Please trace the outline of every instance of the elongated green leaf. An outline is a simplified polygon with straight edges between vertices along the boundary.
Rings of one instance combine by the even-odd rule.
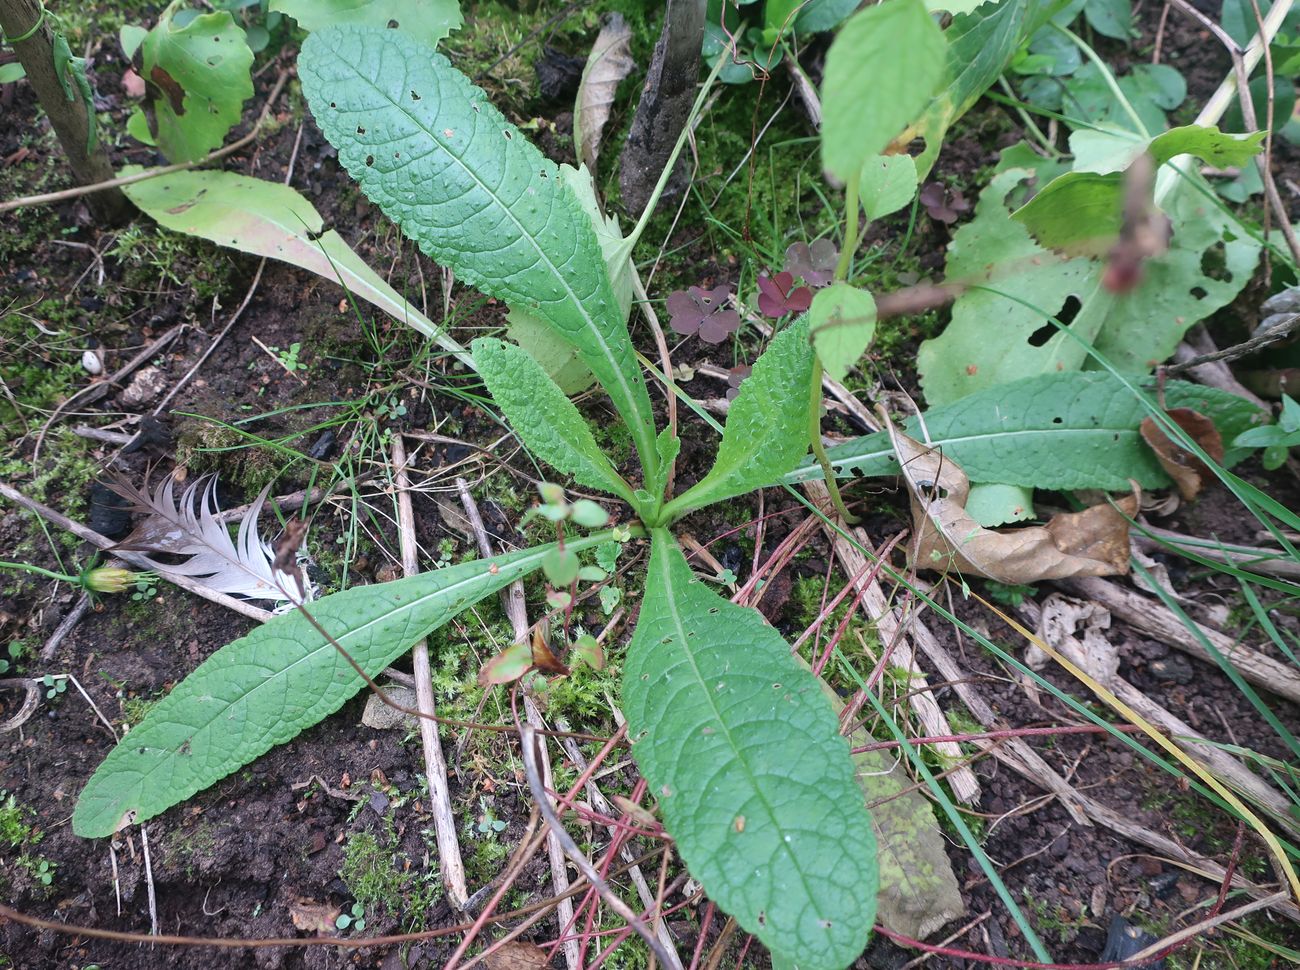
[[[407,302],[356,254],[333,229],[323,232],[323,219],[309,200],[289,186],[223,171],[206,170],[175,172],[125,186],[124,191],[136,206],[165,228],[201,238],[244,252],[284,261],[332,280],[433,340],[472,370],[475,364],[468,351]],[[126,166],[120,174],[129,175],[144,171],[139,166]]]
[[[715,463],[705,478],[665,507],[664,514],[669,518],[746,492],[771,482],[797,464],[808,453],[812,411],[811,382],[814,359],[806,316],[780,332],[757,362],[729,410],[723,437]]]
[[[822,146],[824,167],[845,180],[857,174],[866,157],[880,153],[924,109],[944,76],[946,45],[942,34],[921,0],[885,0],[854,15],[838,33],[827,54],[822,94],[823,108]]]
[[[475,361],[495,404],[499,405],[523,443],[545,461],[585,486],[614,494],[632,503],[632,493],[599,448],[589,427],[575,406],[526,350],[494,338],[480,338],[472,344]]]
[[[753,610],[732,605],[695,578],[670,533],[655,529],[643,608],[624,664],[623,705],[635,756],[687,866],[713,900],[772,951],[776,965],[796,965],[802,970],[836,970],[851,963],[864,948],[874,917],[877,880],[875,840],[846,742],[838,733],[838,722],[816,678],[792,659],[787,643]]]
[[[1145,488],[1164,487],[1171,482],[1139,435],[1140,422],[1149,415],[1139,400],[1108,372],[1069,372],[1032,377],[968,395],[958,402],[926,411],[924,425],[927,440],[960,466],[972,481],[1062,490],[1089,488],[1125,490],[1131,477]],[[1234,395],[1199,385],[1174,381],[1165,384],[1165,406],[1192,408],[1214,420],[1226,444],[1266,417],[1257,407]],[[887,435],[882,431],[830,449],[829,454],[838,477],[869,477],[899,473]],[[811,461],[782,479],[789,484],[822,478],[820,467]],[[1227,447],[1224,464],[1230,466],[1249,454],[1246,449]],[[922,424],[914,417],[903,423],[907,435],[923,439]]]
[[[463,23],[458,0],[271,0],[269,9],[292,16],[303,29],[311,31],[338,24],[350,24],[383,28],[393,24],[417,41],[432,47]]]
[[[171,3],[141,43],[142,77],[147,81],[147,101],[152,107],[155,143],[170,162],[198,160],[222,143],[227,132],[240,120],[242,103],[254,94],[249,72],[254,59],[243,30],[226,10],[198,15],[179,28],[173,20],[182,0]]]
[[[217,651],[153,708],[100,765],[82,792],[73,815],[73,830],[83,837],[107,837],[125,825],[154,817],[333,713],[365,684],[337,649],[298,612],[282,614]],[[356,587],[321,598],[309,605],[313,616],[372,678],[424,636],[469,606],[539,567],[553,544],[372,586]],[[576,552],[608,538],[607,534],[567,540],[566,546]]]
[[[319,126],[339,151],[339,158],[366,194],[437,262],[453,268],[464,282],[535,314],[574,346],[608,393],[629,428],[648,474],[655,469],[653,416],[646,387],[605,269],[595,233],[558,171],[445,57],[393,30],[340,26],[314,32],[304,44],[297,64],[305,93]]]

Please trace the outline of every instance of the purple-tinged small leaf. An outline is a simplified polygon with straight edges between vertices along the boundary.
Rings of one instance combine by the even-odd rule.
[[[726,396],[728,400],[732,400],[739,394],[741,382],[752,374],[752,366],[748,365],[741,365],[728,370],[728,389]]]
[[[513,644],[485,663],[481,668],[478,679],[480,686],[490,686],[511,683],[523,676],[533,665],[533,651],[530,643],[522,642]]]
[[[931,217],[948,225],[955,223],[960,215],[971,210],[971,205],[964,197],[959,189],[949,187],[940,182],[935,181],[926,184],[920,191],[919,200]]]
[[[761,274],[758,279],[760,293],[758,301],[760,312],[767,317],[778,319],[791,312],[800,313],[805,311],[810,307],[812,300],[811,291],[806,287],[793,287],[794,278],[791,273],[783,271],[770,278],[767,274]]]
[[[831,240],[822,237],[812,243],[796,242],[786,250],[784,270],[799,277],[808,285],[819,288],[828,285],[832,280],[840,252]]]
[[[708,291],[693,285],[687,290],[675,291],[667,296],[666,307],[671,315],[670,326],[673,331],[684,336],[698,335],[704,341],[713,344],[720,343],[740,327],[740,318],[735,310],[728,307],[730,288],[723,284]]]

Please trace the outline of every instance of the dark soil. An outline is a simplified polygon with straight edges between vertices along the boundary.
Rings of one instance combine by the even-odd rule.
[[[422,793],[419,739],[360,726],[364,694],[325,721],[148,824],[148,839],[159,933],[224,938],[308,938],[290,911],[305,901],[347,910],[354,898],[340,875],[349,838],[366,831],[406,864],[400,898],[409,907],[421,876],[436,865]],[[227,423],[276,411],[247,429],[305,453],[337,410],[329,404],[376,392],[371,365],[379,359],[337,287],[280,264],[268,263],[258,289],[235,327],[170,407],[165,421],[196,472],[220,468],[231,504],[249,498],[282,467],[281,456],[266,451],[208,455],[200,415]],[[985,757],[975,764],[985,794],[971,815],[986,834],[983,846],[1059,961],[1096,962],[1112,915],[1120,913],[1145,926],[1172,926],[1187,909],[1214,897],[1217,887],[1099,826],[1082,828],[1037,788]],[[70,690],[0,742],[0,788],[34,811],[40,854],[58,865],[49,891],[10,864],[2,898],[26,914],[77,926],[145,933],[151,924],[143,842],[138,831],[109,843],[74,837],[68,821],[78,793],[114,742],[80,695]],[[132,702],[159,697],[212,652],[249,630],[249,621],[160,583],[157,597],[143,605],[112,597],[82,621],[48,664],[29,663],[26,673],[72,672],[104,715],[121,728]],[[209,252],[224,273],[218,311],[183,284],[125,291],[122,266],[108,259],[104,286],[96,286],[84,250],[40,242],[7,276],[5,300],[61,296],[121,359],[180,321],[191,324],[156,363],[168,388],[190,369],[247,290],[258,263],[242,256]],[[99,966],[121,970],[164,967],[440,967],[461,934],[410,945],[349,951],[332,946],[223,949],[154,948],[0,922],[0,953],[22,970]],[[1033,740],[1035,749],[1079,788],[1142,825],[1225,862],[1236,832],[1226,819],[1118,742],[1096,734]],[[1113,639],[1122,646],[1121,675],[1209,734],[1283,759],[1287,753],[1237,689],[1217,671],[1119,625]],[[402,243],[391,225],[351,188],[324,139],[307,119],[293,181],[358,251],[436,317],[442,297],[437,267]],[[1080,718],[1046,693],[1030,691],[1000,663],[941,623],[932,626],[1009,727],[1080,723]],[[396,424],[430,432],[450,420],[466,443],[485,448],[501,431],[459,393],[471,385],[442,361],[416,373],[429,394],[395,381],[391,389],[409,408]],[[529,817],[529,797],[501,741],[495,761],[468,760],[452,780],[453,800],[466,820],[490,792],[502,844],[513,850]],[[953,835],[948,848],[971,918],[993,913],[950,945],[994,955],[1033,958],[1018,930],[967,849]],[[0,590],[0,634],[43,642],[75,600],[36,583]],[[969,187],[1014,135],[999,115],[981,129],[957,129],[939,164],[944,179]],[[1229,66],[1212,43],[1171,14],[1162,58],[1186,72],[1193,101],[1217,84]],[[1196,535],[1254,543],[1254,530],[1223,490],[1213,489],[1162,524]],[[285,177],[298,129],[287,110],[279,130],[228,161],[228,168],[272,179]],[[420,912],[368,907],[365,935],[456,926],[461,918],[440,898]],[[906,527],[906,498],[877,484],[853,486],[877,542]],[[1172,559],[1174,582],[1199,607],[1237,601],[1237,591]],[[448,536],[461,553],[468,547],[430,497],[416,496],[417,532],[426,551]],[[956,598],[953,608],[964,621],[1016,653],[1022,640],[975,601]],[[797,635],[808,618],[796,615],[788,579],[773,579],[763,612],[782,632]],[[671,246],[685,246],[702,283],[732,271],[702,246],[699,226],[682,225]],[[549,154],[571,162],[571,118],[555,104],[538,140]],[[505,310],[458,288],[466,336],[501,323]],[[53,225],[74,229],[70,239],[103,245],[80,202],[45,210]],[[710,547],[744,582],[753,557],[753,528]],[[548,897],[550,870],[537,858],[519,876],[510,906]],[[685,437],[681,482],[704,472],[712,439],[692,424]],[[347,566],[348,582],[371,582],[395,544],[389,528],[364,561]],[[0,549],[14,550],[31,539],[30,517],[0,508]],[[253,342],[273,348],[300,342],[311,366],[301,382]],[[152,465],[168,467],[176,452],[165,444],[126,458],[127,475],[141,483]],[[704,907],[695,906],[669,920],[682,955],[697,943]],[[1295,482],[1248,467],[1246,476],[1290,508],[1300,504]],[[789,579],[823,577],[829,551],[818,538],[790,569]],[[700,516],[685,525],[705,545],[754,514],[751,508],[737,519]],[[946,231],[923,225],[922,271],[940,273]],[[1252,879],[1271,880],[1262,845],[1248,834],[1239,864]],[[914,956],[878,939],[859,965],[895,968]],[[277,493],[304,486],[325,467],[302,459],[277,481]],[[493,534],[510,537],[524,510],[484,504]],[[469,636],[453,630],[440,646],[463,653],[466,672],[483,662]],[[711,348],[683,343],[674,362],[732,364]],[[382,337],[409,354],[412,343],[398,325],[366,309]],[[920,337],[905,342],[890,371],[919,399],[906,355]],[[427,452],[427,469],[464,460],[471,448],[454,445]],[[314,525],[313,546],[334,549],[340,522],[325,516]],[[764,547],[769,554],[800,514],[770,517]],[[34,118],[36,108],[23,87],[4,108],[7,117]],[[129,411],[116,388],[90,410],[99,417]],[[1300,710],[1264,695],[1284,724],[1300,725]],[[553,941],[561,928],[548,916],[526,938]],[[722,397],[726,387],[699,379],[689,388],[696,397]],[[329,460],[338,462],[357,441],[345,427]],[[0,159],[19,150],[18,132],[0,132]],[[252,120],[275,72],[263,73],[246,122]],[[789,497],[772,490],[764,512],[795,508]],[[49,503],[63,508],[71,497],[55,486],[46,491]],[[1159,7],[1144,12],[1145,41],[1152,39]],[[1061,674],[1048,678],[1077,697],[1082,688]],[[946,710],[961,709],[950,688],[936,692]],[[0,717],[9,717],[20,698],[5,691]],[[958,958],[935,957],[929,967],[969,967]],[[574,727],[608,734],[612,718]],[[487,623],[501,622],[495,603],[482,608]],[[131,150],[118,160],[148,161],[147,152]],[[0,233],[27,226],[6,215]],[[753,946],[745,965],[767,965]]]

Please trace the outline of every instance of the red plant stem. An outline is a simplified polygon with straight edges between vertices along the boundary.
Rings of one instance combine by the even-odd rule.
[[[698,935],[697,942],[688,970],[696,970],[715,913],[715,906],[711,900],[707,905]]]
[[[1209,919],[1216,917],[1222,909],[1227,897],[1243,846],[1246,822],[1239,819],[1233,848],[1225,873],[1216,902],[1208,914]]]
[[[1133,725],[1113,725],[1108,728],[1094,725],[1007,729],[994,731],[941,736],[929,736],[905,739],[905,743],[916,745],[947,742],[963,743],[979,740],[991,740],[1031,736],[1055,736],[1059,735],[1108,733],[1112,730],[1127,733],[1139,732],[1141,729]],[[900,747],[902,742],[893,740],[876,742],[852,748],[850,753],[857,754]]]

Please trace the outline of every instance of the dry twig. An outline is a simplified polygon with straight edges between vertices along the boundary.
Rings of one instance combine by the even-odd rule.
[[[573,921],[573,902],[565,894],[569,885],[564,858],[564,850],[558,833],[551,827],[546,839],[554,892],[561,898],[557,905],[557,918],[561,926],[567,926]],[[501,593],[503,606],[511,623],[516,642],[525,642],[530,634],[523,583],[517,580]],[[458,477],[455,482],[461,501],[482,555],[490,558],[494,553],[478,508],[465,480]],[[541,712],[532,696],[526,692],[523,698],[528,725],[524,727],[524,731],[534,732],[545,727]],[[570,970],[578,970],[580,959],[578,940],[569,938],[564,945],[566,959]],[[551,763],[547,749],[542,746],[543,781],[548,788],[553,787]]]
[[[431,680],[427,639],[421,639],[411,648],[417,707],[420,712],[429,715],[418,720],[439,856],[439,866],[450,902],[459,910],[463,910],[468,899],[465,872],[457,836],[456,823],[451,803],[446,763],[438,734]],[[406,449],[401,435],[394,435],[392,441],[392,462],[397,493],[399,540],[404,575],[411,576],[419,574],[418,549],[410,490]]]

